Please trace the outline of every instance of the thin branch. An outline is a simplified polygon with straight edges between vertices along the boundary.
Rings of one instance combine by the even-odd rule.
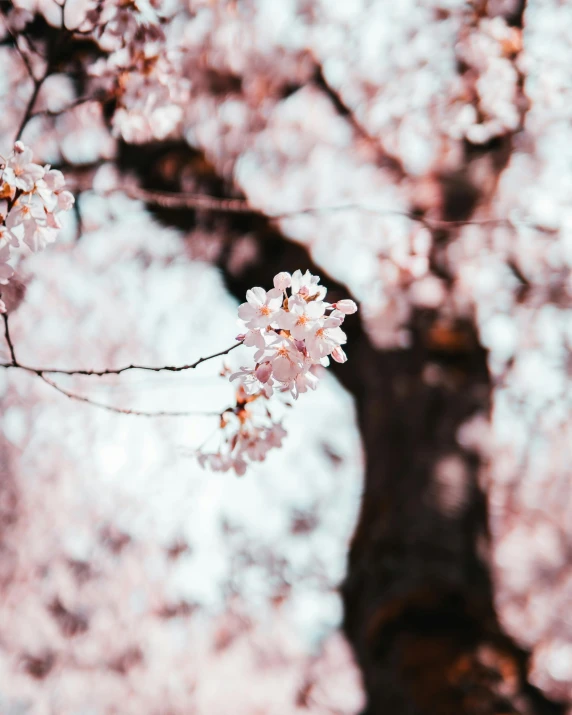
[[[6,366],[16,367],[18,364],[16,357],[13,343],[11,337],[9,328],[8,315],[7,313],[3,313],[2,316],[4,322],[5,334],[5,338],[9,349],[12,362]]]
[[[72,370],[37,368],[31,367],[18,362],[10,332],[8,314],[4,313],[2,317],[4,321],[6,342],[8,346],[12,362],[6,363],[1,363],[0,367],[19,369],[34,374],[57,391],[71,399],[95,406],[118,414],[152,417],[221,416],[221,412],[177,411],[161,411],[155,412],[116,407],[69,391],[48,378],[45,373],[71,375],[92,375],[96,376],[111,375],[117,375],[129,370],[136,369],[158,372],[163,371],[177,372],[195,368],[202,363],[227,354],[242,344],[242,342],[238,342],[225,350],[199,359],[191,364],[180,366],[169,366],[155,367],[136,365],[131,365],[116,369],[108,369],[100,371],[84,370]]]
[[[40,89],[50,72],[49,64],[47,65],[42,78],[36,78],[30,61],[27,55],[20,47],[17,38],[9,28],[6,33],[11,37],[15,47],[26,67],[28,73],[33,82],[33,91],[28,102],[23,116],[17,132],[14,141],[18,141],[32,116],[33,109],[37,99]]]
[[[378,209],[358,203],[343,204],[326,206],[306,207],[273,214],[264,212],[260,209],[254,207],[245,199],[221,199],[216,197],[198,194],[189,194],[161,191],[152,191],[136,187],[129,187],[125,191],[130,198],[139,199],[149,204],[167,208],[177,208],[200,209],[223,213],[256,214],[272,220],[284,219],[306,214],[313,214],[346,211],[359,211],[379,216],[401,216],[421,223],[430,228],[450,227],[466,225],[501,225],[514,226],[513,222],[507,219],[459,220],[445,220],[420,216],[411,212],[395,210]]]
[[[49,75],[49,67],[47,67],[42,77],[38,79],[33,78],[34,88],[31,96],[26,107],[25,112],[23,116],[14,140],[15,142],[20,139],[26,126],[32,117],[33,115],[33,109],[37,99],[40,90],[44,82]]]
[[[61,15],[61,27],[63,30],[67,30],[66,24],[65,21],[65,14],[66,4],[67,0],[63,0],[61,3],[56,0],[54,0],[55,4],[59,7],[60,7]]]
[[[11,363],[0,363],[0,367],[9,368],[17,368],[37,374],[42,374],[46,373],[51,374],[74,375],[94,376],[117,375],[130,370],[141,370],[157,372],[165,371],[174,372],[179,372],[195,368],[202,363],[215,358],[226,355],[241,345],[241,341],[224,350],[208,356],[202,357],[193,363],[179,366],[164,366],[156,367],[133,364],[116,369],[93,370],[49,368],[37,368],[21,364],[14,359]],[[7,317],[4,313],[4,319],[7,326]]]
[[[106,404],[69,391],[63,388],[45,376],[42,371],[35,373],[47,384],[63,395],[73,400],[79,401],[109,411],[125,415],[129,415],[149,417],[177,417],[200,416],[215,416],[220,417],[221,413],[217,412],[183,411],[160,411],[154,412],[122,408]]]
[[[25,65],[27,71],[31,79],[36,83],[36,79],[34,75],[32,66],[28,57],[20,47],[18,43],[16,35],[6,26],[6,32]]]
[[[198,194],[184,194],[162,191],[151,191],[136,187],[129,187],[125,191],[130,198],[136,199],[165,208],[181,208],[204,209],[211,211],[233,213],[263,214],[260,210],[254,208],[246,201],[242,199],[224,199]]]
[[[101,101],[99,97],[95,96],[85,96],[87,97],[82,97],[75,100],[61,110],[54,111],[50,110],[40,110],[31,114],[30,119],[40,116],[53,117],[57,117],[62,115],[80,105],[90,102],[96,102]]]

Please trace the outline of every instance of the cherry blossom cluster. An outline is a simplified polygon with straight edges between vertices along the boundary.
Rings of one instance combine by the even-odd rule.
[[[99,60],[90,70],[90,74],[99,82],[98,88],[117,97],[117,108],[113,117],[114,134],[122,136],[129,143],[140,143],[157,139],[164,139],[179,126],[183,116],[182,106],[189,96],[190,84],[186,78],[178,76],[176,69],[176,52],[159,51],[155,44],[147,44],[139,53],[134,54],[127,48],[122,48],[104,59]]]
[[[180,67],[181,51],[175,41],[168,41],[164,31],[169,28],[169,8],[160,3],[137,0],[127,4],[113,0],[98,4],[88,13],[79,27],[84,32],[90,32],[106,54],[95,62],[89,69],[89,75],[93,78],[96,90],[116,98],[117,106],[112,119],[114,134],[122,136],[127,142],[140,143],[157,139],[163,139],[177,129],[183,117],[183,106],[188,102],[191,83],[182,73]]]
[[[32,151],[19,140],[7,159],[3,159],[0,168],[0,284],[7,284],[14,272],[9,263],[12,248],[17,248],[23,243],[36,253],[55,240],[61,227],[59,214],[71,209],[75,200],[71,193],[65,189],[65,180],[63,174],[58,170],[51,169],[49,165],[42,166],[32,162]],[[0,299],[0,312],[6,312],[5,304]]]
[[[263,461],[269,450],[280,445],[286,433],[281,424],[275,421],[266,403],[276,393],[288,393],[296,400],[301,393],[316,389],[320,369],[328,365],[330,356],[341,364],[348,359],[342,347],[348,340],[341,327],[346,315],[357,312],[357,305],[351,300],[345,299],[332,304],[325,301],[327,289],[321,285],[319,277],[298,270],[291,275],[285,272],[277,274],[274,279],[274,288],[269,291],[257,286],[246,292],[246,302],[239,306],[238,313],[244,332],[237,337],[245,346],[254,349],[253,363],[230,375],[230,380],[239,383],[236,409],[223,414],[222,427],[224,434],[222,447],[215,453],[199,453],[199,462],[216,471],[235,470],[238,475],[244,474],[249,461]]]
[[[270,412],[266,409],[261,409],[261,403],[255,403],[257,396],[247,396],[243,389],[239,388],[237,396],[237,404],[234,409],[226,411],[221,417],[221,428],[219,433],[220,447],[216,452],[207,453],[200,451],[197,459],[203,468],[207,466],[214,471],[228,471],[233,469],[239,477],[245,474],[249,462],[262,462],[266,457],[267,452],[272,449],[281,447],[283,439],[287,434],[280,422],[274,421]]]

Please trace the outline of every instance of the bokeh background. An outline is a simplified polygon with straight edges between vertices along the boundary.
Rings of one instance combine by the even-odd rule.
[[[271,286],[274,273],[308,268],[321,276],[333,299],[350,296],[360,303],[360,314],[347,319],[349,361],[325,375],[316,393],[303,395],[286,417],[286,445],[241,478],[201,470],[193,453],[216,433],[217,417],[151,418],[114,414],[67,399],[34,376],[14,369],[0,372],[0,713],[8,715],[182,715],[319,713],[341,715],[572,713],[572,641],[570,349],[572,341],[572,108],[572,4],[558,0],[188,0],[113,2],[19,0],[0,4],[0,152],[7,155],[34,88],[25,59],[37,77],[47,74],[22,137],[40,160],[63,170],[77,201],[58,242],[41,254],[17,258],[17,278],[4,292],[17,357],[33,366],[96,369],[130,364],[180,364],[229,347],[237,331],[236,308],[252,285]],[[217,411],[233,400],[232,387],[219,375],[223,359],[182,374],[130,372],[116,377],[58,377],[61,387],[124,409]],[[241,364],[240,348],[225,359],[230,366]]]

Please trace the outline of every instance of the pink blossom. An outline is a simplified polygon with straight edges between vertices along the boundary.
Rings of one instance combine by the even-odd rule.
[[[272,365],[268,362],[264,362],[257,367],[255,371],[256,378],[262,383],[267,383],[270,378],[272,374]]]
[[[67,211],[71,209],[75,203],[75,199],[72,194],[68,191],[61,191],[57,193],[57,211]]]
[[[262,288],[256,287],[246,292],[247,302],[240,305],[238,311],[239,317],[245,321],[247,327],[252,329],[263,328],[271,324],[282,303],[282,291],[274,289],[267,292]]]
[[[322,326],[315,331],[307,338],[306,343],[309,354],[313,359],[317,360],[331,354],[335,348],[347,342],[347,338],[344,332],[338,326],[339,324],[336,319],[327,318],[324,322]]]
[[[277,274],[274,278],[273,282],[275,288],[281,291],[284,291],[291,286],[292,282],[292,276],[287,272],[282,272]]]
[[[281,426],[283,425],[277,423],[272,426],[267,432],[266,436],[266,440],[267,444],[273,447],[281,447],[283,439],[287,436],[287,431]]]
[[[239,316],[249,330],[237,337],[245,347],[256,348],[254,366],[241,368],[230,376],[230,380],[240,382],[236,410],[227,412],[222,429],[224,434],[224,446],[211,456],[202,454],[199,461],[215,470],[233,469],[241,475],[249,461],[262,461],[269,449],[280,445],[285,432],[281,425],[273,421],[271,414],[264,402],[272,397],[276,388],[279,393],[289,392],[296,401],[301,393],[316,389],[319,381],[317,370],[329,364],[328,354],[341,363],[348,359],[340,346],[346,342],[346,337],[340,327],[346,316],[358,308],[352,300],[346,300],[332,306],[323,302],[327,289],[319,284],[319,277],[298,270],[291,276],[287,273],[278,273],[274,279],[275,288],[267,293],[263,288],[257,287],[246,292],[247,302],[238,307]],[[325,316],[326,310],[332,311],[329,316]],[[291,296],[286,292],[290,286]]]
[[[347,360],[347,356],[344,351],[340,346],[338,346],[332,351],[331,355],[334,360],[339,363],[345,363]]]
[[[9,245],[13,247],[17,247],[20,245],[19,241],[16,236],[9,231],[6,226],[0,225],[0,243]]]
[[[55,233],[53,229],[48,226],[46,219],[47,217],[42,205],[37,201],[33,195],[28,195],[25,200],[19,199],[9,213],[5,222],[14,240],[23,240],[33,252],[44,248],[47,243],[52,242],[55,238]]]
[[[304,362],[304,370],[299,373],[298,374],[293,382],[289,387],[292,396],[297,400],[300,394],[307,392],[309,389],[314,390],[317,388],[319,381],[318,377],[314,374],[315,364],[309,357]]]
[[[266,342],[263,333],[259,330],[249,330],[245,335],[243,339],[244,345],[248,347],[255,347],[259,350],[263,350],[266,346]]]
[[[32,151],[20,142],[16,142],[14,146],[14,150],[8,159],[6,167],[3,172],[3,181],[12,186],[25,192],[29,192],[33,190],[35,183],[43,177],[44,173],[44,168],[32,162]]]
[[[356,303],[352,300],[348,299],[344,299],[335,303],[333,307],[345,315],[350,315],[355,313],[358,309]]]
[[[16,142],[13,152],[9,158],[2,176],[2,195],[14,198],[18,191],[23,192],[8,211],[9,204],[3,199],[0,207],[4,216],[4,226],[0,226],[0,240],[4,240],[13,247],[19,247],[21,240],[33,251],[38,251],[54,241],[61,226],[57,213],[69,210],[74,202],[73,194],[64,190],[65,180],[62,172],[32,163],[32,152],[20,142]]]
[[[323,300],[326,294],[327,290],[325,287],[318,285],[320,280],[319,276],[314,276],[308,270],[303,274],[299,269],[292,274],[292,281],[291,286],[293,295],[299,295],[306,300],[312,298],[316,300]]]
[[[271,362],[274,378],[280,382],[288,383],[299,373],[303,363],[301,354],[294,344],[288,338],[279,337],[269,345],[266,352],[268,359]]]
[[[288,301],[288,311],[281,310],[277,323],[281,328],[289,330],[293,337],[297,340],[304,340],[315,328],[317,321],[323,316],[325,308],[323,303],[319,301],[312,301],[308,303],[298,296],[291,296]]]

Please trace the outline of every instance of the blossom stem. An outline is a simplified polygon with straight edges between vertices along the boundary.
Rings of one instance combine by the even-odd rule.
[[[16,358],[14,346],[11,337],[9,327],[8,314],[3,312],[2,317],[4,321],[5,337],[9,350],[12,362],[5,367],[15,367],[19,365]]]

